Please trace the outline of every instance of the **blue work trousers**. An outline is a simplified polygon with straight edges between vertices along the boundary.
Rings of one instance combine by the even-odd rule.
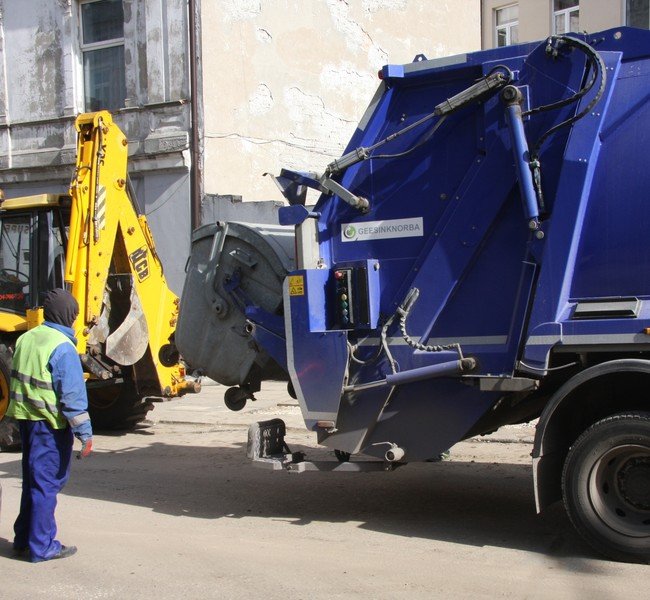
[[[45,421],[18,420],[22,444],[22,472],[23,476],[20,512],[14,526],[14,549],[29,549],[32,563],[50,559],[61,551],[61,543],[55,539],[57,530],[54,514],[57,502],[57,495],[63,488],[69,476],[74,437],[70,428],[55,429]]]

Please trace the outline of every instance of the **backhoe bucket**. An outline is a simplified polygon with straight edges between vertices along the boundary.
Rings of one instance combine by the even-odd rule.
[[[145,354],[148,343],[148,327],[141,303],[134,288],[131,275],[110,275],[108,280],[103,302],[103,309],[97,324],[92,330],[88,338],[89,344],[106,342],[105,355],[120,365],[125,366],[133,365]]]

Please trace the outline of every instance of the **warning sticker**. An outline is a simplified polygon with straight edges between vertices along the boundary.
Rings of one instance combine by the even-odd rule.
[[[302,296],[305,294],[304,283],[304,276],[300,275],[296,276],[289,276],[289,294],[292,296]]]

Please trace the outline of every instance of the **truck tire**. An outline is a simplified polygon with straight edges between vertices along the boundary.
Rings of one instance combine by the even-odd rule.
[[[570,449],[565,462],[562,477],[562,488],[564,504],[574,527],[591,546],[599,552],[615,560],[630,562],[650,562],[650,413],[634,412],[613,415],[598,421],[583,433]]]
[[[0,343],[0,450],[6,451],[19,450],[21,446],[20,436],[18,428],[14,420],[5,416],[6,411],[9,403],[9,386],[12,358],[12,353],[6,345]]]
[[[89,412],[94,430],[133,430],[137,425],[145,420],[149,411],[153,409],[153,403],[147,399],[138,395],[132,382],[126,380],[124,383],[116,386],[96,388],[88,388]]]

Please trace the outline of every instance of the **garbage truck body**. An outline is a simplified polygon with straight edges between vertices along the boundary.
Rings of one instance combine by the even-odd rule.
[[[291,204],[280,209],[281,228],[265,235],[283,236],[294,230],[295,258],[285,263],[281,308],[266,309],[246,291],[264,268],[261,255],[235,265],[218,252],[231,225],[218,224],[197,230],[181,304],[177,341],[181,352],[195,368],[190,355],[187,314],[196,296],[217,293],[239,316],[235,352],[252,350],[287,370],[308,429],[343,459],[362,453],[387,466],[434,458],[460,440],[494,431],[502,425],[538,420],[533,451],[534,488],[538,511],[562,497],[574,526],[596,549],[618,560],[650,559],[650,247],[647,234],[650,224],[650,32],[621,28],[590,35],[554,36],[545,41],[435,60],[419,56],[412,64],[384,66],[380,86],[343,155],[318,174],[284,170],[276,180]],[[253,458],[289,470],[306,470],[307,461],[286,451],[282,422],[260,423],[251,451]],[[218,329],[223,320],[206,301],[203,322]],[[321,192],[315,206],[302,205],[306,187]],[[215,271],[224,287],[200,287]],[[244,383],[249,372],[224,383]]]

